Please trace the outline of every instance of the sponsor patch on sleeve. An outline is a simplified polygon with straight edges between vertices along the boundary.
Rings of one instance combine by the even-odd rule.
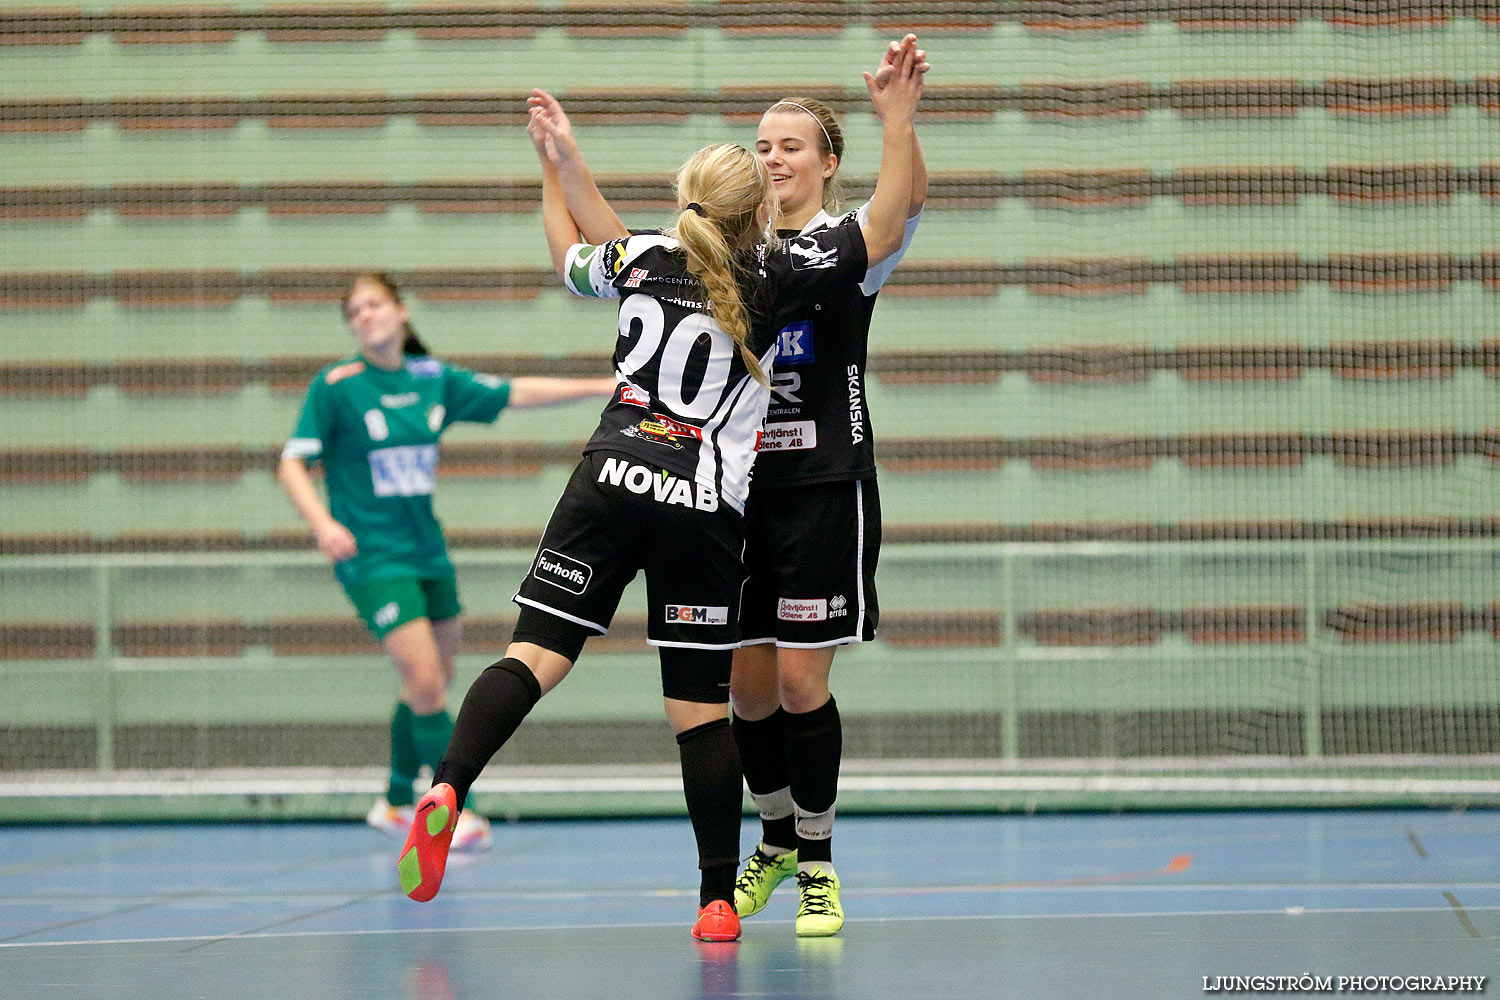
[[[604,291],[595,283],[595,259],[601,248],[586,244],[577,244],[570,248],[567,255],[564,278],[565,286],[574,294],[583,297],[603,297]]]
[[[796,236],[787,241],[786,245],[793,269],[823,269],[836,267],[838,261],[838,247],[823,247],[813,235]]]
[[[325,377],[326,384],[332,385],[344,379],[361,373],[366,368],[363,361],[355,361],[333,367],[328,371]]]

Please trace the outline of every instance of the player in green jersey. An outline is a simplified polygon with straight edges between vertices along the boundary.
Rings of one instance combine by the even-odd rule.
[[[395,284],[383,273],[355,277],[342,304],[359,352],[325,369],[311,382],[294,432],[283,451],[277,475],[298,513],[305,519],[357,611],[399,670],[402,690],[391,723],[390,786],[366,817],[371,826],[402,835],[411,823],[415,781],[422,766],[437,767],[453,731],[445,700],[461,638],[460,607],[453,568],[432,503],[441,434],[455,421],[493,423],[503,409],[545,406],[614,392],[615,378],[576,379],[525,377],[506,380],[462,369],[430,356],[412,330],[407,309]],[[489,845],[488,823],[471,812],[463,823],[463,847],[479,850]],[[322,464],[329,501],[325,504],[308,471],[311,463]]]

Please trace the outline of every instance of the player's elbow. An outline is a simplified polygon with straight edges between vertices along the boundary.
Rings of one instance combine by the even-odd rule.
[[[881,263],[899,249],[901,240],[899,234],[872,234],[866,237],[867,259],[869,266],[875,266]]]
[[[279,460],[276,470],[276,477],[284,486],[288,485],[298,477],[307,477],[307,468],[305,460],[292,456],[285,456]]]

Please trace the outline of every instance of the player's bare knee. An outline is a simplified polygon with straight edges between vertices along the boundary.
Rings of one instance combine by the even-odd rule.
[[[780,703],[778,688],[773,677],[768,684],[758,678],[750,681],[738,676],[732,676],[730,686],[730,700],[736,715],[748,721],[757,721],[766,717],[775,712]]]
[[[795,672],[785,672],[778,680],[780,706],[788,712],[798,714],[813,711],[825,704],[830,696],[825,677],[802,674]]]
[[[434,664],[429,668],[418,667],[403,671],[403,686],[405,699],[415,713],[422,715],[435,713],[445,706],[447,685],[447,681],[440,665]]]

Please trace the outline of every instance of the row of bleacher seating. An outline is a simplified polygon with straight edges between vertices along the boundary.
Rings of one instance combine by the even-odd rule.
[[[209,656],[239,656],[249,645],[267,646],[276,655],[316,655],[365,654],[371,651],[370,635],[361,623],[346,616],[337,618],[298,618],[259,623],[228,620],[116,622],[111,625],[110,639],[120,655],[132,657]],[[990,646],[999,642],[999,616],[988,612],[937,615],[901,614],[882,616],[882,636],[895,645]],[[87,658],[96,655],[95,630],[90,622],[0,624],[0,659]],[[623,614],[616,618],[608,635],[589,641],[593,652],[638,653],[645,649],[646,625],[642,617]],[[465,640],[472,646],[505,645],[514,629],[514,617],[465,616]]]
[[[1470,166],[1436,163],[1400,165],[1330,164],[1321,171],[1292,166],[1180,167],[1167,171],[1130,168],[1087,170],[1030,169],[1019,173],[931,173],[926,203],[929,209],[976,209],[1016,198],[1037,209],[1136,209],[1157,198],[1173,198],[1188,206],[1291,205],[1306,197],[1327,197],[1337,204],[1355,206],[1395,202],[1435,203],[1465,194],[1500,199],[1500,161]],[[540,180],[439,180],[408,182],[337,180],[322,182],[123,184],[92,186],[0,187],[0,224],[7,220],[80,218],[92,211],[112,211],[126,217],[221,217],[260,207],[272,215],[377,214],[397,205],[412,205],[434,214],[535,213],[540,207]],[[596,178],[605,197],[620,211],[667,211],[675,206],[667,179],[659,176],[604,176]],[[874,184],[866,177],[845,180],[846,201],[856,205],[868,196]]]
[[[1339,380],[1447,379],[1461,370],[1480,370],[1489,378],[1500,377],[1500,339],[1487,339],[1473,345],[1437,339],[1414,341],[1346,341],[1319,347],[1291,344],[1174,347],[1064,346],[1016,350],[876,351],[869,356],[869,375],[888,385],[983,384],[1017,372],[1040,384],[1136,383],[1163,372],[1193,381],[1295,380],[1312,371],[1326,371]],[[329,358],[303,356],[260,359],[224,358],[82,360],[0,362],[0,398],[77,396],[105,386],[139,396],[226,393],[262,383],[277,393],[300,394]],[[510,377],[535,375],[587,377],[609,369],[608,354],[572,353],[557,357],[532,354],[444,354],[447,361],[475,370],[507,373]]]
[[[1352,431],[1328,434],[1298,433],[1213,433],[1170,437],[1112,436],[882,438],[879,461],[887,471],[976,471],[993,469],[1008,461],[1024,461],[1039,469],[1095,472],[1145,469],[1158,461],[1176,459],[1188,468],[1295,468],[1310,459],[1327,459],[1343,467],[1440,466],[1468,456],[1500,461],[1499,428],[1476,432],[1442,431]],[[0,448],[0,483],[73,482],[109,472],[128,479],[177,482],[220,481],[271,468],[280,456],[279,444],[261,447],[203,444],[105,450],[82,447]],[[439,477],[533,476],[546,465],[573,465],[581,451],[583,442],[500,441],[450,443],[444,447]]]
[[[1001,24],[1019,24],[1032,31],[1136,31],[1152,23],[1174,23],[1184,30],[1285,29],[1304,21],[1322,21],[1339,28],[1437,28],[1451,19],[1472,18],[1491,25],[1500,24],[1500,12],[1482,0],[1391,0],[1383,3],[1331,4],[1307,0],[1275,0],[1255,3],[1190,0],[819,0],[715,0],[699,4],[670,0],[651,5],[573,1],[557,6],[526,4],[431,3],[399,8],[380,4],[280,5],[251,11],[228,6],[130,8],[92,12],[52,7],[0,12],[0,44],[77,44],[90,34],[107,33],[126,43],[221,43],[240,32],[263,31],[272,42],[336,42],[377,38],[389,30],[411,30],[423,39],[446,40],[526,37],[542,29],[557,28],[586,37],[618,35],[656,37],[675,35],[690,28],[717,28],[733,34],[833,33],[852,23],[868,22],[878,30],[988,31]]]
[[[935,544],[959,546],[997,542],[1264,542],[1489,539],[1500,538],[1500,517],[1374,517],[1337,520],[1242,520],[1147,523],[1112,521],[1040,522],[1021,525],[995,522],[931,523],[904,522],[884,524],[883,535],[886,545]],[[204,553],[305,552],[311,548],[306,530],[279,529],[256,535],[232,528],[210,531],[126,531],[107,537],[78,533],[0,534],[0,556]],[[484,528],[449,527],[445,532],[451,549],[523,548],[534,545],[540,534],[540,526]]]
[[[990,295],[1005,287],[1023,287],[1033,294],[1061,296],[1111,296],[1145,294],[1154,286],[1171,285],[1188,294],[1258,294],[1295,292],[1307,283],[1323,283],[1340,292],[1441,292],[1460,282],[1476,282],[1500,292],[1500,252],[1499,248],[1470,255],[1450,253],[1334,253],[1320,259],[1294,253],[1180,254],[1167,261],[1131,256],[1054,258],[1015,262],[912,260],[897,268],[885,286],[889,295],[938,296]],[[245,296],[262,295],[275,302],[336,301],[349,277],[348,269],[285,269],[254,272],[230,270],[119,270],[104,274],[76,271],[0,272],[0,309],[77,308],[93,299],[110,298],[136,307],[226,304]],[[433,301],[496,301],[534,298],[545,290],[561,292],[555,273],[547,268],[433,268],[392,271],[392,276],[412,293]]]
[[[1021,758],[1072,758],[1152,759],[1199,756],[1300,755],[1308,752],[1306,712],[1284,706],[1265,708],[1085,712],[1021,711],[1014,720],[1016,750]],[[387,726],[345,722],[204,724],[176,723],[126,723],[113,729],[111,764],[118,769],[257,767],[367,767],[386,750]],[[1493,754],[1500,746],[1500,729],[1489,707],[1461,708],[1373,706],[1323,710],[1313,723],[1320,734],[1319,753],[1332,760],[1348,754]],[[948,713],[937,719],[917,713],[901,716],[844,714],[846,756],[859,759],[989,758],[1000,755],[1007,721],[994,712]],[[623,755],[636,762],[674,765],[677,749],[657,719],[573,722],[532,717],[496,759],[505,766],[539,764],[614,765]],[[0,761],[28,761],[38,770],[99,768],[93,727],[78,724],[41,730],[0,730]]]
[[[1184,80],[1161,85],[1138,80],[1067,83],[1036,82],[1016,85],[936,84],[925,89],[919,120],[979,120],[1015,111],[1036,119],[1137,118],[1156,110],[1174,111],[1190,118],[1292,117],[1304,109],[1321,109],[1340,116],[1441,115],[1460,107],[1475,107],[1488,114],[1500,112],[1500,76],[1468,79],[1441,77],[1372,79]],[[0,131],[78,131],[96,122],[110,122],[124,129],[228,129],[246,120],[263,120],[271,128],[367,128],[381,126],[394,117],[411,116],[425,126],[518,127],[525,124],[527,91],[485,93],[280,95],[255,98],[204,94],[190,97],[28,98],[0,100]],[[656,87],[633,88],[629,91],[572,89],[561,95],[573,120],[580,125],[633,125],[684,121],[691,115],[718,115],[734,120],[754,119],[786,92],[784,87],[734,86],[708,92]],[[868,95],[843,86],[810,85],[799,89],[841,113],[868,113]]]
[[[1042,647],[1120,647],[1153,645],[1176,635],[1195,645],[1301,644],[1307,640],[1307,609],[1292,604],[1166,609],[1143,607],[1072,607],[1025,611],[1017,616],[1018,641]],[[134,657],[238,656],[251,646],[267,646],[275,655],[354,655],[370,652],[370,637],[362,624],[347,616],[335,618],[283,618],[261,623],[216,618],[185,621],[117,621],[111,624],[110,642],[119,655]],[[1455,642],[1470,634],[1500,640],[1500,603],[1470,608],[1456,602],[1415,602],[1411,603],[1354,604],[1322,609],[1316,627],[1324,637],[1351,643]],[[880,639],[897,647],[994,647],[1003,642],[1003,612],[998,608],[971,611],[882,613]],[[97,632],[93,623],[56,621],[0,623],[0,659],[77,659],[97,656]],[[640,652],[647,629],[640,615],[621,614],[606,637],[591,640],[589,649],[599,652]],[[514,618],[475,616],[465,618],[465,640],[477,646],[504,645],[514,628]]]
[[[736,0],[660,3],[133,5],[0,11],[0,130],[11,153],[0,173],[0,306],[9,306],[0,402],[18,434],[0,445],[0,554],[1,766],[370,765],[383,759],[392,671],[352,614],[269,472],[307,379],[350,343],[335,309],[351,265],[395,269],[425,338],[463,364],[507,374],[600,374],[608,343],[541,265],[534,158],[519,130],[525,88],[540,82],[567,100],[610,197],[626,211],[670,209],[666,175],[687,148],[732,131],[746,142],[763,107],[792,90],[826,97],[845,114],[855,169],[872,174],[878,140],[858,73],[885,38],[913,26],[943,60],[923,103],[923,144],[934,172],[926,232],[884,296],[871,344],[933,348],[873,355],[871,389],[883,472],[882,635],[846,665],[850,757],[1403,752],[1494,753],[1500,746],[1492,480],[1500,447],[1489,426],[1500,357],[1490,292],[1500,289],[1500,246],[1485,227],[1500,194],[1492,136],[1500,111],[1493,0],[1319,4],[1166,0]],[[510,638],[511,595],[589,422],[540,429],[521,413],[449,440],[439,504],[468,608],[463,680]],[[632,592],[592,674],[546,700],[522,737],[616,760],[623,729],[653,735],[644,759],[675,760]],[[818,54],[773,64],[770,50]]]
[[[104,275],[81,272],[0,272],[0,308],[67,308],[83,306],[89,299],[108,298],[137,307],[226,304],[247,295],[263,295],[274,302],[337,302],[349,277],[349,270],[289,268],[254,273],[224,270],[118,271]],[[545,290],[562,292],[556,274],[547,267],[510,268],[430,268],[390,272],[403,289],[431,301],[505,301],[534,298]],[[886,285],[892,294],[930,295],[941,289],[940,295],[987,295],[999,286],[1002,268],[980,263],[949,262],[920,265],[910,264],[898,269]],[[1485,261],[1477,262],[1481,273],[1487,273]],[[1042,277],[1054,282],[1057,277],[1049,272]],[[1499,253],[1494,266],[1500,270]]]

